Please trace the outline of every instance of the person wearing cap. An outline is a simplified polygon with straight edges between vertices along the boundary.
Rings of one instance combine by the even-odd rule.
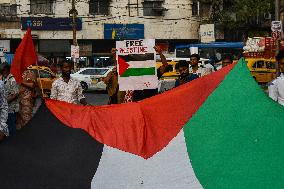
[[[279,66],[280,76],[275,79],[268,84],[268,91],[269,97],[276,101],[280,104],[284,106],[284,50],[282,50],[277,54],[276,58],[276,62],[277,60]]]
[[[19,97],[18,99],[19,91],[19,87],[15,79],[11,73],[10,72],[10,65],[9,65],[5,63],[1,66],[0,70],[3,77],[2,79],[4,83],[5,93],[7,99],[8,105],[8,118],[7,125],[8,123],[9,132],[10,136],[14,135],[16,131],[16,118],[17,114],[19,111]]]

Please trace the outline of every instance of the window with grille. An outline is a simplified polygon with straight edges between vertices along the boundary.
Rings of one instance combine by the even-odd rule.
[[[192,16],[199,16],[199,2],[198,1],[194,1],[192,4]]]
[[[30,10],[31,14],[53,14],[53,0],[30,0]]]
[[[109,12],[110,0],[90,0],[89,7],[89,13],[93,15],[109,15]]]
[[[11,4],[3,3],[5,4],[0,4],[0,15],[5,16],[13,16],[17,14],[17,5],[15,4],[9,5]]]
[[[144,0],[143,5],[143,15],[146,16],[162,16],[164,11],[165,11],[165,10],[162,5],[163,4],[163,0],[149,1],[151,0]]]

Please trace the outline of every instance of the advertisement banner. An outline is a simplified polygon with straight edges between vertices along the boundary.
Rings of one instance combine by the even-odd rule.
[[[104,24],[104,39],[117,39],[121,40],[134,39],[143,39],[144,37],[144,24]]]
[[[79,46],[71,45],[71,57],[74,58],[79,58],[80,57],[79,54]]]
[[[281,38],[282,28],[282,22],[280,21],[272,21],[271,26],[272,34],[272,38],[274,38],[276,40]]]

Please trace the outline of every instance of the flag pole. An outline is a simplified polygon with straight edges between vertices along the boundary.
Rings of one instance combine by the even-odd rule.
[[[37,69],[38,75],[40,84],[41,94],[42,92],[42,97],[44,97],[43,86],[42,88],[42,83],[40,75],[39,69]],[[37,68],[39,67],[38,62],[37,60],[36,63]]]

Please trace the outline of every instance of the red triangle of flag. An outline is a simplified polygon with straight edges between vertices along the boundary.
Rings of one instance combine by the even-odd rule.
[[[119,71],[119,75],[122,76],[128,68],[130,66],[124,59],[119,56],[118,57]]]

